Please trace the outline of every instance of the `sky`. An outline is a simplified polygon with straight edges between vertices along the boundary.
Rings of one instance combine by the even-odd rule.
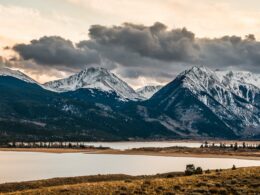
[[[0,59],[4,65],[20,70],[42,83],[52,80],[62,78],[79,71],[83,68],[97,64],[110,70],[126,81],[135,88],[148,84],[156,84],[168,82],[174,78],[178,73],[194,65],[204,65],[214,69],[233,69],[250,71],[260,73],[260,0],[254,0],[162,0],[34,0],[0,0]]]

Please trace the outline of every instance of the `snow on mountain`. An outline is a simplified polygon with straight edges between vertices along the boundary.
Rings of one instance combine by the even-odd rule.
[[[43,85],[50,90],[57,92],[63,92],[74,91],[78,89],[84,88],[91,89],[97,89],[106,92],[110,92],[108,93],[114,92],[119,96],[121,100],[136,100],[141,99],[140,97],[130,86],[115,75],[106,69],[99,67],[90,67],[82,71],[67,78],[59,80],[48,82]]]
[[[251,73],[250,74],[232,72],[234,73],[220,73],[217,71],[213,71],[208,68],[201,66],[203,67],[194,67],[179,74],[175,79],[160,90],[148,100],[149,109],[153,109],[152,112],[153,119],[146,117],[150,115],[148,113],[145,117],[146,120],[156,120],[165,125],[166,124],[168,129],[180,133],[178,129],[183,130],[187,130],[195,135],[201,131],[218,136],[228,134],[232,137],[232,132],[237,136],[254,136],[260,134],[260,90],[256,85],[258,76]],[[159,114],[154,114],[154,112]]]
[[[85,107],[80,107],[81,104],[72,104],[81,98],[87,99],[90,108],[95,110],[99,104],[96,113],[103,114],[97,116],[97,121],[101,121],[111,114],[102,111],[111,109],[115,114],[112,118],[118,121],[114,123],[119,130],[123,127],[130,129],[134,128],[138,133],[145,129],[149,129],[154,128],[156,136],[158,129],[170,130],[175,136],[191,138],[191,137],[200,138],[206,136],[217,138],[242,138],[255,137],[260,135],[260,96],[259,75],[247,72],[229,71],[213,71],[205,67],[194,67],[179,74],[172,82],[161,88],[161,86],[148,86],[134,91],[130,86],[115,75],[104,68],[95,68],[91,67],[67,78],[55,81],[49,82],[43,85],[44,88],[55,92],[69,92],[61,94],[57,93],[47,97],[50,93],[43,90],[36,94],[38,88],[21,88],[17,91],[3,95],[12,97],[14,93],[23,94],[22,92],[26,90],[24,98],[28,98],[33,101],[35,97],[41,106],[41,100],[54,98],[52,102],[54,106],[57,100],[61,98],[72,100],[70,104],[60,104],[61,112],[68,112],[79,117],[82,115],[85,119],[92,114],[86,111]],[[130,103],[123,111],[114,110],[107,105],[108,101],[115,97],[119,99],[125,101],[123,106],[127,106],[127,100],[139,100],[148,99],[147,101],[134,104]],[[11,70],[7,68],[0,68],[0,77],[10,76],[24,81],[30,83],[38,83],[19,71]],[[129,123],[125,126],[124,119],[139,119],[132,122],[130,128]],[[97,123],[96,126],[102,129],[104,125]],[[11,110],[13,106],[8,109],[2,109],[2,113],[6,114],[4,110]],[[87,128],[85,121],[82,125],[83,129]],[[51,112],[49,121],[53,119],[53,113]],[[92,99],[86,98],[85,94],[90,95]],[[25,113],[21,111],[18,116],[22,116]],[[8,89],[9,85],[3,85],[6,89]],[[10,105],[14,99],[10,97]],[[23,106],[24,101],[18,102]],[[76,90],[84,88],[90,90]],[[38,98],[38,94],[42,95],[42,98]],[[6,79],[2,79],[4,84]],[[118,105],[118,100],[114,103]],[[32,97],[29,95],[32,91]],[[93,102],[95,106],[90,105]],[[103,101],[98,100],[99,97]],[[110,105],[114,105],[113,101]],[[44,111],[48,112],[48,108]]]
[[[249,72],[237,71],[217,71],[216,73],[224,85],[228,88],[235,94],[240,97],[241,97],[254,104],[257,103],[257,99],[259,94],[260,94],[260,74],[254,74]],[[258,103],[259,105],[259,100]]]
[[[230,72],[225,74],[218,72],[213,71],[205,67],[193,67],[193,68],[181,74],[185,77],[183,84],[183,86],[187,88],[193,92],[198,98],[202,102],[207,106],[220,118],[226,120],[237,120],[241,121],[242,126],[253,127],[260,125],[260,111],[259,107],[260,101],[259,94],[260,96],[260,90],[257,86],[257,75],[250,74],[239,72]],[[220,106],[216,106],[211,103],[215,100]]]
[[[250,84],[255,86],[259,88],[260,88],[260,74],[254,74],[250,72],[244,71],[216,71],[216,74],[223,80],[225,79],[229,81],[243,83]]]
[[[13,70],[8,68],[2,67],[0,67],[0,76],[8,76],[16,78],[24,81],[30,83],[38,83],[23,73],[17,70]]]
[[[136,90],[136,94],[137,93],[144,99],[148,99],[153,96],[156,92],[160,90],[163,87],[160,85],[147,85],[149,86],[145,86]]]

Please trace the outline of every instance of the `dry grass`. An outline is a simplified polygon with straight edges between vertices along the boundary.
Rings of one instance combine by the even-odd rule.
[[[144,179],[165,178],[170,178],[182,176],[185,174],[182,172],[173,172],[171,173],[167,173],[154,175],[134,176],[127,175],[121,174],[99,175],[87,176],[69,177],[57,178],[41,180],[31,181],[26,182],[12,183],[0,184],[0,194],[4,193],[29,190],[41,188],[51,187],[56,186],[64,186],[76,184],[87,183],[101,182],[112,181],[119,181],[132,182],[133,180]]]
[[[56,186],[52,186],[46,187],[42,186],[37,189],[17,191],[9,194],[46,194],[50,195],[63,194],[101,194],[99,195],[110,194],[160,194],[168,195],[175,194],[260,194],[260,167],[253,167],[251,168],[241,168],[234,170],[212,171],[209,173],[201,175],[172,177],[174,178],[161,177],[163,175],[143,178],[135,178],[133,177],[125,179],[126,178],[115,181],[85,182],[76,184],[67,184]]]

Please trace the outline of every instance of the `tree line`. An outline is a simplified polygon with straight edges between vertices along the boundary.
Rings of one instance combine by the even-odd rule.
[[[211,143],[207,142],[209,141],[205,141],[204,144],[201,145],[200,148],[231,148],[235,150],[236,150],[240,148],[247,149],[260,149],[260,144],[252,144],[254,143],[249,144],[245,142],[242,142],[242,144],[238,144],[237,142],[228,144],[220,142],[219,144],[213,143],[215,142]]]

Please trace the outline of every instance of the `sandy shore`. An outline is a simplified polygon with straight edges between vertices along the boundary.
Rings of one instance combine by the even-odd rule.
[[[163,151],[154,151],[132,150],[123,150],[125,151],[110,149],[103,150],[99,149],[83,149],[55,148],[0,148],[0,151],[4,151],[25,152],[33,152],[54,153],[76,153],[97,154],[103,154],[124,155],[142,155],[155,156],[176,157],[187,157],[208,158],[232,158],[239,159],[256,160],[260,160],[260,151],[258,152],[237,152],[223,153],[219,152],[219,153],[201,151],[201,153],[198,153],[198,149],[193,149],[189,148],[185,149],[179,149],[175,151],[170,151],[172,150],[167,151],[161,150]]]

